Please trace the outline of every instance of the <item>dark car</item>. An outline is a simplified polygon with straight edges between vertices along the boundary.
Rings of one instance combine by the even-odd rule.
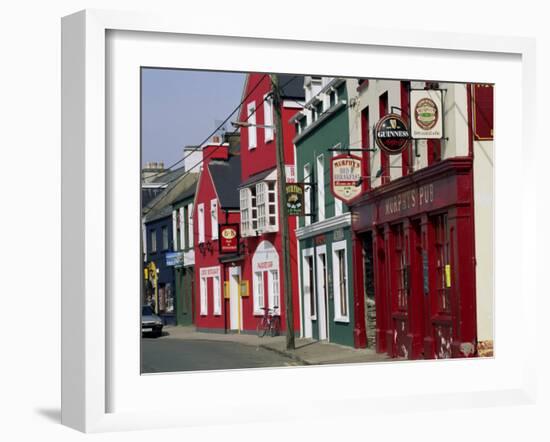
[[[151,333],[157,337],[162,335],[163,324],[162,320],[159,316],[155,314],[152,307],[145,304],[142,308],[141,325],[142,333]]]

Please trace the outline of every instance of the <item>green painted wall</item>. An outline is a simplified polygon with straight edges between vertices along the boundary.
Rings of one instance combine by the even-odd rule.
[[[297,177],[300,182],[304,182],[304,166],[309,163],[312,173],[310,180],[318,183],[317,168],[317,156],[324,154],[324,188],[325,220],[335,216],[335,200],[330,189],[330,160],[336,153],[327,150],[340,143],[342,147],[349,147],[349,122],[347,105],[336,110],[328,109],[327,117],[315,127],[296,141],[297,163]],[[337,241],[346,240],[347,272],[347,293],[349,322],[338,322],[334,321],[335,312],[333,278],[333,252],[334,232],[327,232],[323,234],[327,254],[328,290],[328,311],[329,341],[353,347],[354,341],[353,332],[354,322],[353,299],[353,277],[351,232],[349,226],[340,230],[339,234],[343,233],[343,237],[338,237]],[[315,237],[300,240],[300,260],[303,260],[303,250],[315,247]],[[311,207],[311,213],[318,214],[317,192],[314,186],[311,191],[312,198]],[[347,100],[346,87],[345,83],[338,88],[338,100]],[[317,321],[312,321],[312,331],[314,340],[319,338]],[[303,274],[300,274],[301,293],[304,295]],[[305,216],[299,220],[299,227],[305,226]],[[317,215],[311,218],[312,225],[318,221]],[[344,203],[342,207],[343,214],[349,211]],[[303,264],[300,269],[303,273]],[[316,260],[316,254],[312,259]],[[307,319],[303,317],[303,322]]]

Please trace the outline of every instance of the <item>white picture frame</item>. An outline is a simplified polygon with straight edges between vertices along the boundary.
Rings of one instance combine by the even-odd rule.
[[[113,112],[108,106],[111,83],[118,74],[107,69],[115,56],[136,64],[142,55],[131,49],[153,40],[160,58],[188,39],[207,50],[210,44],[226,44],[253,53],[292,53],[292,58],[305,54],[353,54],[362,50],[388,61],[387,66],[379,62],[374,76],[386,78],[425,78],[427,73],[451,81],[494,81],[488,72],[490,63],[510,63],[518,88],[510,97],[524,109],[535,106],[535,48],[533,39],[399,30],[389,33],[361,26],[305,27],[286,25],[266,27],[261,23],[237,26],[234,19],[226,23],[182,22],[181,17],[157,16],[152,14],[89,10],[65,17],[62,22],[62,424],[87,432],[207,425],[213,421],[220,423],[251,423],[307,417],[366,415],[382,412],[396,413],[414,409],[462,409],[472,405],[533,404],[535,400],[535,323],[520,314],[516,319],[523,329],[522,356],[515,361],[506,347],[517,344],[504,320],[510,312],[506,299],[496,308],[495,359],[468,361],[427,362],[256,370],[139,376],[139,359],[116,351],[116,341],[134,335],[139,348],[138,315],[118,318],[116,304],[109,293],[113,277],[112,267],[125,252],[111,244],[127,239],[115,236],[121,208],[115,202],[120,185],[140,186],[123,178],[140,172],[120,169],[119,153],[108,150],[116,135],[107,131],[107,122],[112,122]],[[535,269],[528,265],[527,254],[533,250],[535,230],[520,229],[518,243],[510,245],[514,263],[496,261],[495,292],[517,290],[519,310],[524,312],[536,305]],[[137,404],[130,391],[133,384],[169,386],[177,391],[184,385],[207,379],[206,396],[222,391],[229,397],[220,397],[215,407],[191,390],[189,404],[176,408],[168,402],[152,406]],[[528,130],[528,117],[525,111],[511,125],[499,107],[499,85],[497,81],[496,98],[496,145],[501,149],[516,141],[521,146],[522,170],[524,174],[533,165],[534,133]],[[242,414],[226,413],[229,408],[245,407],[252,393],[232,388],[232,384],[262,383],[275,379],[283,394],[299,387],[305,397],[293,397],[295,407],[283,407],[275,400],[268,409],[252,409]],[[338,379],[343,372],[348,383],[363,376],[395,376],[395,383],[382,390],[360,388],[317,394],[309,378]],[[238,62],[219,58],[186,66],[201,69],[283,71],[282,55]],[[535,177],[525,174],[521,185],[508,191],[521,202],[520,223],[535,218]],[[449,69],[434,62],[429,73],[421,60],[458,57],[464,62],[476,59],[481,71],[449,77]],[[417,379],[427,372],[432,376],[443,370],[453,378],[454,386],[427,385],[423,390],[399,380],[405,375]],[[344,75],[351,72],[349,66],[327,72],[322,60],[313,56],[307,61],[307,73]],[[503,208],[498,170],[510,170],[503,155],[497,157],[496,219]],[[390,59],[407,56],[408,70],[418,76],[403,77]],[[110,51],[108,36],[122,35],[123,45]],[[510,286],[505,276],[518,268],[522,277]],[[128,272],[140,272],[130,252]],[[367,75],[368,69],[355,67],[354,75]],[[485,386],[474,379],[474,373],[486,381]],[[503,246],[496,231],[496,247]],[[121,326],[135,322],[135,330]],[[338,402],[337,411],[326,404]],[[129,212],[140,209],[129,205]],[[132,116],[139,110],[130,108]],[[136,294],[136,313],[139,307]]]

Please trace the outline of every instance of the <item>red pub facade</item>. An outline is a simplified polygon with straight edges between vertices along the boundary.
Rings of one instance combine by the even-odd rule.
[[[355,105],[357,118],[350,120],[350,139],[362,139],[364,169],[362,196],[352,203],[352,224],[354,237],[355,347],[372,347],[391,356],[411,359],[426,358],[471,357],[493,347],[493,180],[492,85],[487,85],[370,80],[359,82]],[[409,101],[413,89],[434,91],[441,95],[442,138],[412,140],[401,153],[390,155],[375,147],[374,125],[387,113],[397,113],[409,123],[416,114]],[[367,327],[375,327],[374,335],[367,342]]]

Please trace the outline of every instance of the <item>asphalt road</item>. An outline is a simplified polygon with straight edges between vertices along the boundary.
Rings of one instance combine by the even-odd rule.
[[[275,352],[258,347],[250,346],[237,343],[206,340],[192,340],[143,337],[141,341],[141,373],[154,373],[186,371],[270,367],[275,367],[299,365],[299,363]]]

